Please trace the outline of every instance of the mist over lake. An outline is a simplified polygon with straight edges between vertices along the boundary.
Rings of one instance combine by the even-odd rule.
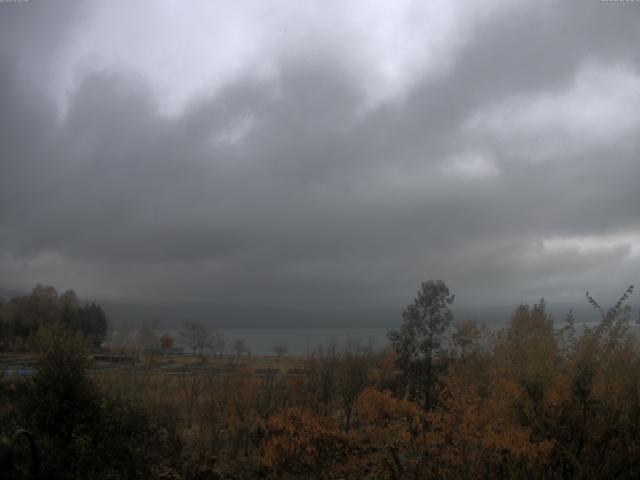
[[[279,345],[287,347],[289,355],[304,356],[313,353],[320,347],[325,348],[335,345],[338,349],[342,349],[350,342],[355,342],[362,346],[370,346],[374,348],[384,348],[387,343],[386,335],[388,329],[378,328],[370,329],[227,329],[219,330],[224,336],[226,344],[225,353],[233,354],[233,343],[238,340],[242,340],[250,350],[252,355],[274,355],[273,347]],[[180,330],[159,330],[158,335],[169,334],[176,340],[176,347],[184,347],[186,352],[190,352],[180,331]]]

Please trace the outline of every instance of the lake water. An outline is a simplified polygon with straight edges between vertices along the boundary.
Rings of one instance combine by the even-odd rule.
[[[364,345],[370,345],[375,348],[382,348],[388,345],[387,334],[389,329],[383,328],[373,328],[367,329],[360,328],[356,329],[223,329],[219,330],[224,336],[226,347],[225,353],[233,354],[233,342],[241,340],[249,347],[253,355],[274,355],[273,347],[277,345],[283,345],[287,347],[289,355],[305,355],[321,347],[336,345],[339,349],[351,341],[357,341]],[[179,329],[157,331],[158,335],[168,334],[174,338],[176,347],[186,347],[184,337]],[[585,326],[594,327],[598,322],[586,322],[576,324],[576,330],[579,335]],[[633,322],[630,327],[636,338],[640,338],[640,328]],[[496,324],[488,326],[492,330],[503,328],[506,324]],[[556,322],[556,328],[564,327],[564,322]]]
[[[277,345],[286,346],[290,355],[304,355],[315,350],[319,347],[326,347],[335,344],[339,349],[351,341],[357,341],[378,348],[384,347],[387,342],[387,329],[378,328],[370,329],[229,329],[219,330],[224,336],[226,347],[226,353],[233,353],[233,343],[241,339],[250,348],[253,355],[274,355],[273,347]],[[185,347],[183,334],[178,330],[167,330],[158,332],[159,335],[168,334],[174,338],[176,347]]]

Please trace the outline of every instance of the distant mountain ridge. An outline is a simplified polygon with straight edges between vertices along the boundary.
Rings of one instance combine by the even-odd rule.
[[[101,306],[113,324],[134,327],[146,322],[150,322],[162,328],[177,328],[185,321],[197,321],[218,329],[239,328],[272,328],[276,329],[295,328],[396,328],[400,325],[403,306],[393,307],[335,307],[309,308],[244,304],[240,305],[209,302],[158,304],[132,304],[81,298],[81,302],[94,302]],[[459,306],[453,305],[454,320],[472,319],[488,325],[498,325],[508,322],[517,305],[489,307],[473,307]],[[586,302],[581,305],[570,305],[550,304],[549,311],[556,322],[562,322],[569,310],[573,309],[577,323],[598,321],[598,314]],[[28,293],[0,288],[0,296],[5,302],[17,296],[27,295]],[[637,308],[634,308],[634,320],[637,315]]]
[[[16,297],[25,295],[27,293],[21,291],[11,290],[0,288],[0,299],[5,300],[3,301],[7,302],[13,298]]]

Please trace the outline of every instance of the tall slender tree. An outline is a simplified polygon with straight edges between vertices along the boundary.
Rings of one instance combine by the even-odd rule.
[[[449,307],[454,299],[454,295],[450,294],[448,286],[441,280],[430,280],[422,283],[414,302],[406,307],[402,314],[403,322],[399,330],[389,332],[388,337],[397,356],[397,364],[402,371],[405,383],[412,398],[421,400],[425,410],[429,410],[433,405],[435,395],[434,388],[437,377],[437,371],[436,358],[442,347],[446,332],[453,319],[453,315]]]

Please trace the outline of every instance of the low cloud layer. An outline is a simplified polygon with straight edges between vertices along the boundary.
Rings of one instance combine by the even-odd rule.
[[[366,9],[338,2],[311,9],[280,2],[265,10],[262,2],[243,2],[233,7],[194,2],[193,10],[168,2],[145,2],[143,7],[97,2],[52,4],[34,1],[0,6],[0,286],[23,289],[38,281],[74,288],[86,297],[152,302],[204,301],[302,307],[400,307],[410,301],[421,280],[443,277],[466,305],[501,305],[546,298],[578,303],[585,290],[600,292],[606,302],[638,278],[640,263],[640,49],[640,5],[608,2],[493,2],[481,11],[476,5],[400,2],[385,16],[385,7]]]

